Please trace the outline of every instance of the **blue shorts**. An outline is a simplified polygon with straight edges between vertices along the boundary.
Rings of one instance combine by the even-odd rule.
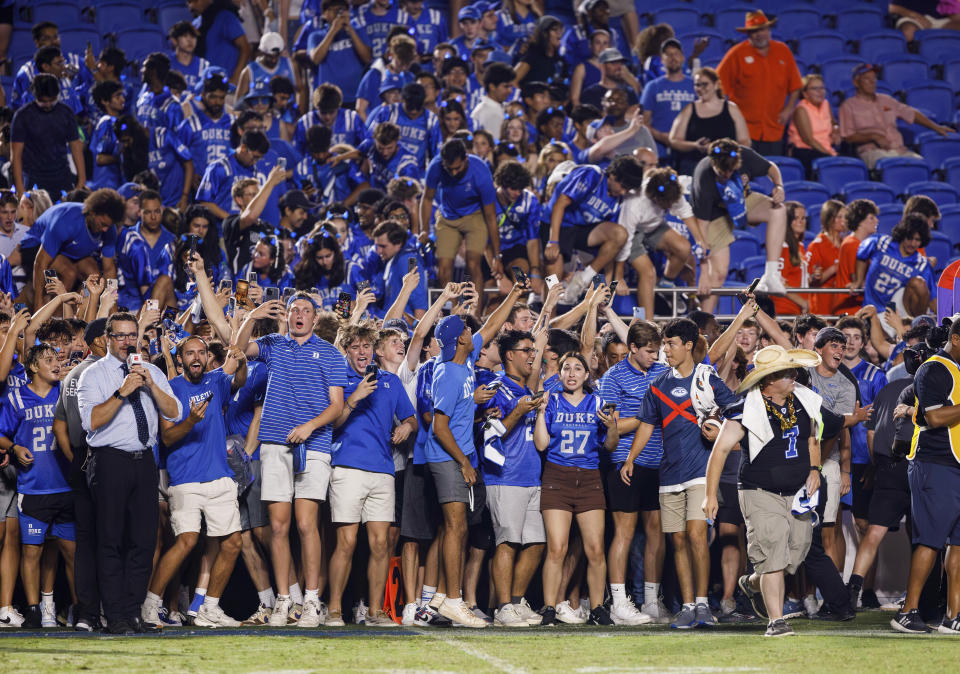
[[[912,542],[936,549],[942,549],[947,545],[960,545],[960,466],[912,460],[908,469],[908,478],[910,486],[913,529]]]
[[[50,494],[18,494],[18,508],[21,537],[21,543],[31,545],[42,545],[47,537],[71,541],[75,540],[73,497],[72,491]]]

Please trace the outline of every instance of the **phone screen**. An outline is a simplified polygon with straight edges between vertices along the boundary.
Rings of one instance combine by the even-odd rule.
[[[248,281],[244,280],[238,280],[236,283],[236,288],[235,295],[238,302],[245,303],[248,301],[248,291],[249,285]]]

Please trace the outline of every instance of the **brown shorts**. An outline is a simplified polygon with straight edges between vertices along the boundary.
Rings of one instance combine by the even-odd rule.
[[[598,468],[584,468],[563,466],[547,461],[544,467],[541,483],[540,511],[553,510],[563,510],[575,514],[596,510],[604,510],[606,506],[602,477]]]
[[[436,254],[438,259],[453,259],[456,255],[462,239],[466,238],[466,249],[468,253],[483,254],[488,243],[488,230],[482,211],[478,210],[477,212],[458,219],[448,220],[438,213],[435,231],[436,235]]]
[[[733,227],[733,223],[729,216],[723,216],[709,222],[707,228],[706,233],[707,241],[711,250],[719,249],[728,247],[734,241],[734,237],[732,233]],[[746,199],[746,209],[747,213],[754,208],[768,200],[770,198],[758,192],[751,192]],[[756,223],[747,223],[756,226]]]

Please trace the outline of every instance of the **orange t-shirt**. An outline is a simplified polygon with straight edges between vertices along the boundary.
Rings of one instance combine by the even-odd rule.
[[[807,287],[807,273],[806,254],[803,243],[798,244],[798,252],[800,260],[800,265],[795,265],[791,262],[788,244],[784,242],[779,260],[781,276],[787,289]],[[785,297],[771,296],[777,315],[801,314],[801,307],[791,299]],[[809,295],[802,294],[805,298],[809,301]]]
[[[783,108],[790,93],[802,87],[802,81],[792,52],[785,43],[770,39],[766,57],[746,40],[728,49],[717,69],[724,93],[739,106],[746,120],[751,140],[776,141],[784,136],[784,127],[777,123],[777,117]]]
[[[819,267],[823,270],[838,263],[840,255],[840,247],[834,244],[830,238],[820,232],[807,248],[807,266],[808,272],[812,273],[815,267]],[[828,315],[833,313],[833,306],[838,302],[839,294],[818,294],[812,293],[810,297],[810,312],[819,315]],[[833,276],[824,283],[817,286],[823,288],[837,288],[838,271]]]
[[[838,271],[836,275],[836,287],[845,288],[852,280],[856,270],[856,256],[861,240],[851,233],[845,237],[840,246]],[[839,295],[834,301],[832,314],[853,314],[862,307],[864,300],[863,294],[857,295]]]

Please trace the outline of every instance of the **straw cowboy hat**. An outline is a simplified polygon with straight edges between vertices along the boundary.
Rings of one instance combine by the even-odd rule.
[[[738,387],[736,393],[742,393],[757,385],[767,375],[783,370],[815,367],[820,364],[821,358],[816,352],[804,349],[794,349],[788,350],[778,345],[771,345],[760,350],[755,354],[754,361],[755,368],[749,372]]]
[[[765,13],[761,10],[747,12],[745,16],[745,25],[742,27],[735,27],[736,30],[743,33],[747,33],[769,27],[775,24],[777,20],[776,18],[771,20],[766,17]]]

